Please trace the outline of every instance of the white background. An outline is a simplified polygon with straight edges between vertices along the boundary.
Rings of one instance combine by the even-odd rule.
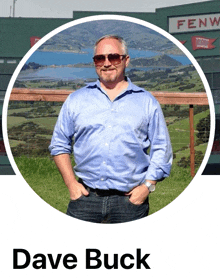
[[[67,277],[80,277],[77,275],[91,275],[97,277],[115,275],[119,278],[121,274],[130,277],[136,274],[141,277],[219,277],[219,201],[219,185],[207,176],[197,177],[179,197],[168,206],[156,213],[142,220],[121,224],[100,225],[85,222],[71,218],[57,211],[39,198],[21,178],[12,176],[0,178],[3,185],[1,195],[1,271],[6,275],[2,277],[46,277],[50,274],[59,278],[61,274]],[[97,248],[102,252],[113,256],[114,253],[122,254],[127,253],[135,254],[137,248],[141,248],[142,254],[151,253],[147,261],[151,269],[131,270],[106,270],[102,268],[98,270],[85,270],[85,252],[86,248]],[[65,254],[72,253],[76,255],[79,263],[75,270],[67,270],[60,266],[57,270],[52,270],[48,264],[48,270],[34,270],[31,266],[24,270],[12,270],[13,255],[14,248],[23,248],[29,251],[32,256],[37,253],[51,253],[55,256],[59,253]],[[213,181],[212,185],[209,180]]]
[[[202,169],[205,165],[204,162],[195,178],[179,197],[166,207],[154,214],[142,220],[121,224],[104,225],[88,223],[71,218],[53,208],[46,203],[30,188],[17,171],[12,158],[12,164],[15,168],[17,176],[0,176],[1,190],[0,200],[1,222],[1,238],[0,271],[6,277],[52,277],[79,277],[79,275],[88,275],[92,277],[108,277],[124,275],[131,278],[135,275],[142,277],[219,277],[219,253],[220,243],[219,236],[220,232],[219,217],[220,204],[219,199],[220,191],[219,176],[201,176]],[[117,270],[107,270],[103,267],[98,270],[85,270],[85,252],[86,248],[95,248],[100,250],[102,254],[107,253],[112,261],[114,252],[120,255],[127,253],[135,254],[137,248],[141,248],[143,256],[146,252],[150,255],[147,261],[151,269],[132,270],[125,270],[121,268]],[[35,270],[30,266],[24,270],[13,270],[13,251],[16,247],[28,250],[32,257],[38,253],[46,254],[51,253],[55,258],[58,253],[64,254],[73,253],[78,257],[78,266],[72,270],[67,270],[61,266],[56,270],[52,270],[47,260],[47,270]],[[207,162],[208,154],[205,159]]]

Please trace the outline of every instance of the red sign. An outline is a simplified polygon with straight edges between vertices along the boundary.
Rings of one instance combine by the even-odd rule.
[[[193,50],[202,49],[212,49],[216,47],[212,44],[216,39],[212,39],[199,36],[194,36],[191,38],[192,46]]]
[[[41,39],[40,37],[34,36],[30,38],[30,41],[31,47]]]
[[[6,152],[3,140],[1,140],[0,143],[0,155],[5,155]]]
[[[187,43],[186,42],[186,40],[182,41],[183,40],[179,41],[183,44]]]
[[[215,140],[217,141],[214,141],[212,149],[212,153],[220,153],[220,144],[219,140]]]

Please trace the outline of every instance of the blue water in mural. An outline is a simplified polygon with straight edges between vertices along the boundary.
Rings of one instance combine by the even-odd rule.
[[[82,49],[83,53],[79,53],[57,52],[51,52],[39,51],[35,51],[32,55],[28,60],[27,63],[32,62],[38,63],[44,65],[64,65],[73,64],[84,63],[88,63],[92,62],[93,53],[93,49]],[[151,57],[152,57],[157,55],[161,53],[151,51],[134,49],[131,49],[129,52],[130,58]],[[183,55],[184,56],[168,55],[171,57],[182,63],[183,65],[190,64],[191,62],[188,58],[187,56]]]
[[[35,51],[27,61],[26,64],[30,62],[34,62],[42,65],[49,66],[55,65],[58,66],[63,66],[61,67],[50,67],[36,70],[32,71],[23,71],[19,74],[18,78],[19,80],[36,79],[57,79],[68,80],[83,79],[96,78],[97,76],[94,67],[89,68],[77,68],[69,67],[67,66],[72,64],[87,63],[91,63],[93,55],[93,49],[83,49],[81,53],[59,52],[55,52]],[[130,58],[151,57],[161,54],[157,52],[143,50],[131,49],[129,52]],[[182,65],[187,65],[192,63],[187,56],[183,55],[184,56],[168,55],[171,57],[182,63]],[[152,68],[145,68],[145,70],[149,70]],[[131,68],[127,69],[130,70]]]

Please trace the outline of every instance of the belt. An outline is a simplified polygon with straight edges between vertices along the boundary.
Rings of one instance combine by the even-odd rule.
[[[124,196],[125,194],[125,192],[114,189],[106,189],[108,190],[100,189],[95,189],[90,187],[85,184],[81,178],[79,178],[78,182],[82,184],[83,184],[84,187],[90,192],[96,193],[99,196],[104,196],[102,197],[107,196],[117,195]]]

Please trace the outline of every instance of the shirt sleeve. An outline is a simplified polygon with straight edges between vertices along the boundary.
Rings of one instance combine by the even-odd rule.
[[[69,107],[70,103],[70,96],[69,96],[62,106],[58,119],[55,126],[50,146],[49,147],[50,154],[54,156],[64,153],[68,154],[72,153],[72,138],[74,134],[74,123],[72,115],[71,115]]]
[[[158,102],[156,100],[156,105],[153,106],[155,107],[151,110],[151,114],[149,124],[148,135],[150,142],[150,164],[147,171],[145,178],[151,180],[159,180],[169,176],[171,169],[173,157],[171,144],[169,135],[165,120],[163,114],[162,110]]]

